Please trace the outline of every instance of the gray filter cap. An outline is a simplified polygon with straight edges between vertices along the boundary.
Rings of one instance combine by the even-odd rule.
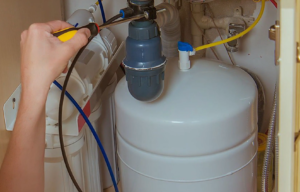
[[[165,65],[162,66],[152,70],[143,71],[139,71],[133,70],[126,68],[126,78],[128,85],[129,92],[130,92],[132,96],[138,100],[148,102],[152,101],[158,98],[161,94],[163,90],[164,82],[163,84],[164,77]]]
[[[161,37],[160,39],[157,23],[153,21],[134,21],[129,24],[129,35],[126,41],[126,50],[127,52],[126,57],[123,62],[125,67],[126,75],[126,79],[128,83],[128,88],[132,96],[138,100],[143,101],[152,101],[159,97],[163,90],[163,84],[166,59],[162,54]]]

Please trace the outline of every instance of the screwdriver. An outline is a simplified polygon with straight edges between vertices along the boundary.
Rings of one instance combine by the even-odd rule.
[[[100,32],[100,28],[99,28],[98,24],[94,23],[89,23],[89,24],[78,28],[74,27],[68,28],[58,31],[54,32],[53,35],[63,42],[65,42],[71,39],[76,34],[79,29],[86,28],[90,30],[91,34],[91,35],[90,39],[94,37]]]
[[[135,16],[117,21],[111,23],[107,23],[99,26],[99,25],[95,23],[91,23],[89,24],[78,28],[74,27],[64,29],[53,33],[54,36],[59,38],[62,42],[65,42],[71,39],[76,34],[78,30],[83,28],[87,28],[91,31],[91,35],[90,39],[96,36],[100,31],[102,29],[117,25],[123,23],[143,18],[145,16],[143,15],[135,15]]]
[[[53,33],[53,35],[57,37],[63,42],[65,42],[71,39],[76,34],[78,30],[83,28],[87,28],[91,31],[91,35],[90,39],[91,39],[97,35],[100,31],[102,29],[114,26],[120,24],[130,21],[136,20],[144,18],[144,17],[148,15],[146,13],[144,14],[134,15],[134,16],[120,20],[113,22],[109,23],[105,23],[99,26],[99,25],[95,23],[91,23],[89,24],[78,28],[74,27],[61,30]],[[157,14],[158,13],[166,11],[166,9],[161,9],[157,10]]]

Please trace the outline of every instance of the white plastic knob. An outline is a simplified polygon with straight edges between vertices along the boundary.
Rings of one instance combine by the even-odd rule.
[[[190,55],[195,55],[195,52],[183,51],[179,51],[179,68],[182,70],[189,70],[191,68],[190,59],[189,60]]]

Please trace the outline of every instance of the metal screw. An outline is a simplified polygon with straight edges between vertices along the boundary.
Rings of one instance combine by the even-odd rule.
[[[144,17],[147,19],[149,19],[149,12],[147,11],[144,12]],[[156,11],[156,13],[160,13],[166,11],[166,9],[164,8],[162,9],[160,9]]]
[[[13,110],[15,108],[15,104],[16,100],[15,98],[12,99],[13,105]]]
[[[145,18],[148,19],[149,19],[149,14],[146,10],[144,13]]]

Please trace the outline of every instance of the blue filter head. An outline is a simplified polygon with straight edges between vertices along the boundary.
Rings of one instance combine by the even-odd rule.
[[[162,49],[161,40],[158,28],[157,23],[153,21],[134,21],[129,24],[129,35],[126,41],[126,57],[123,62],[124,66],[125,66],[126,78],[128,85],[128,89],[132,96],[138,100],[148,102],[152,101],[158,98],[161,94],[163,90],[164,84],[164,73],[165,69],[166,59],[162,54]]]

